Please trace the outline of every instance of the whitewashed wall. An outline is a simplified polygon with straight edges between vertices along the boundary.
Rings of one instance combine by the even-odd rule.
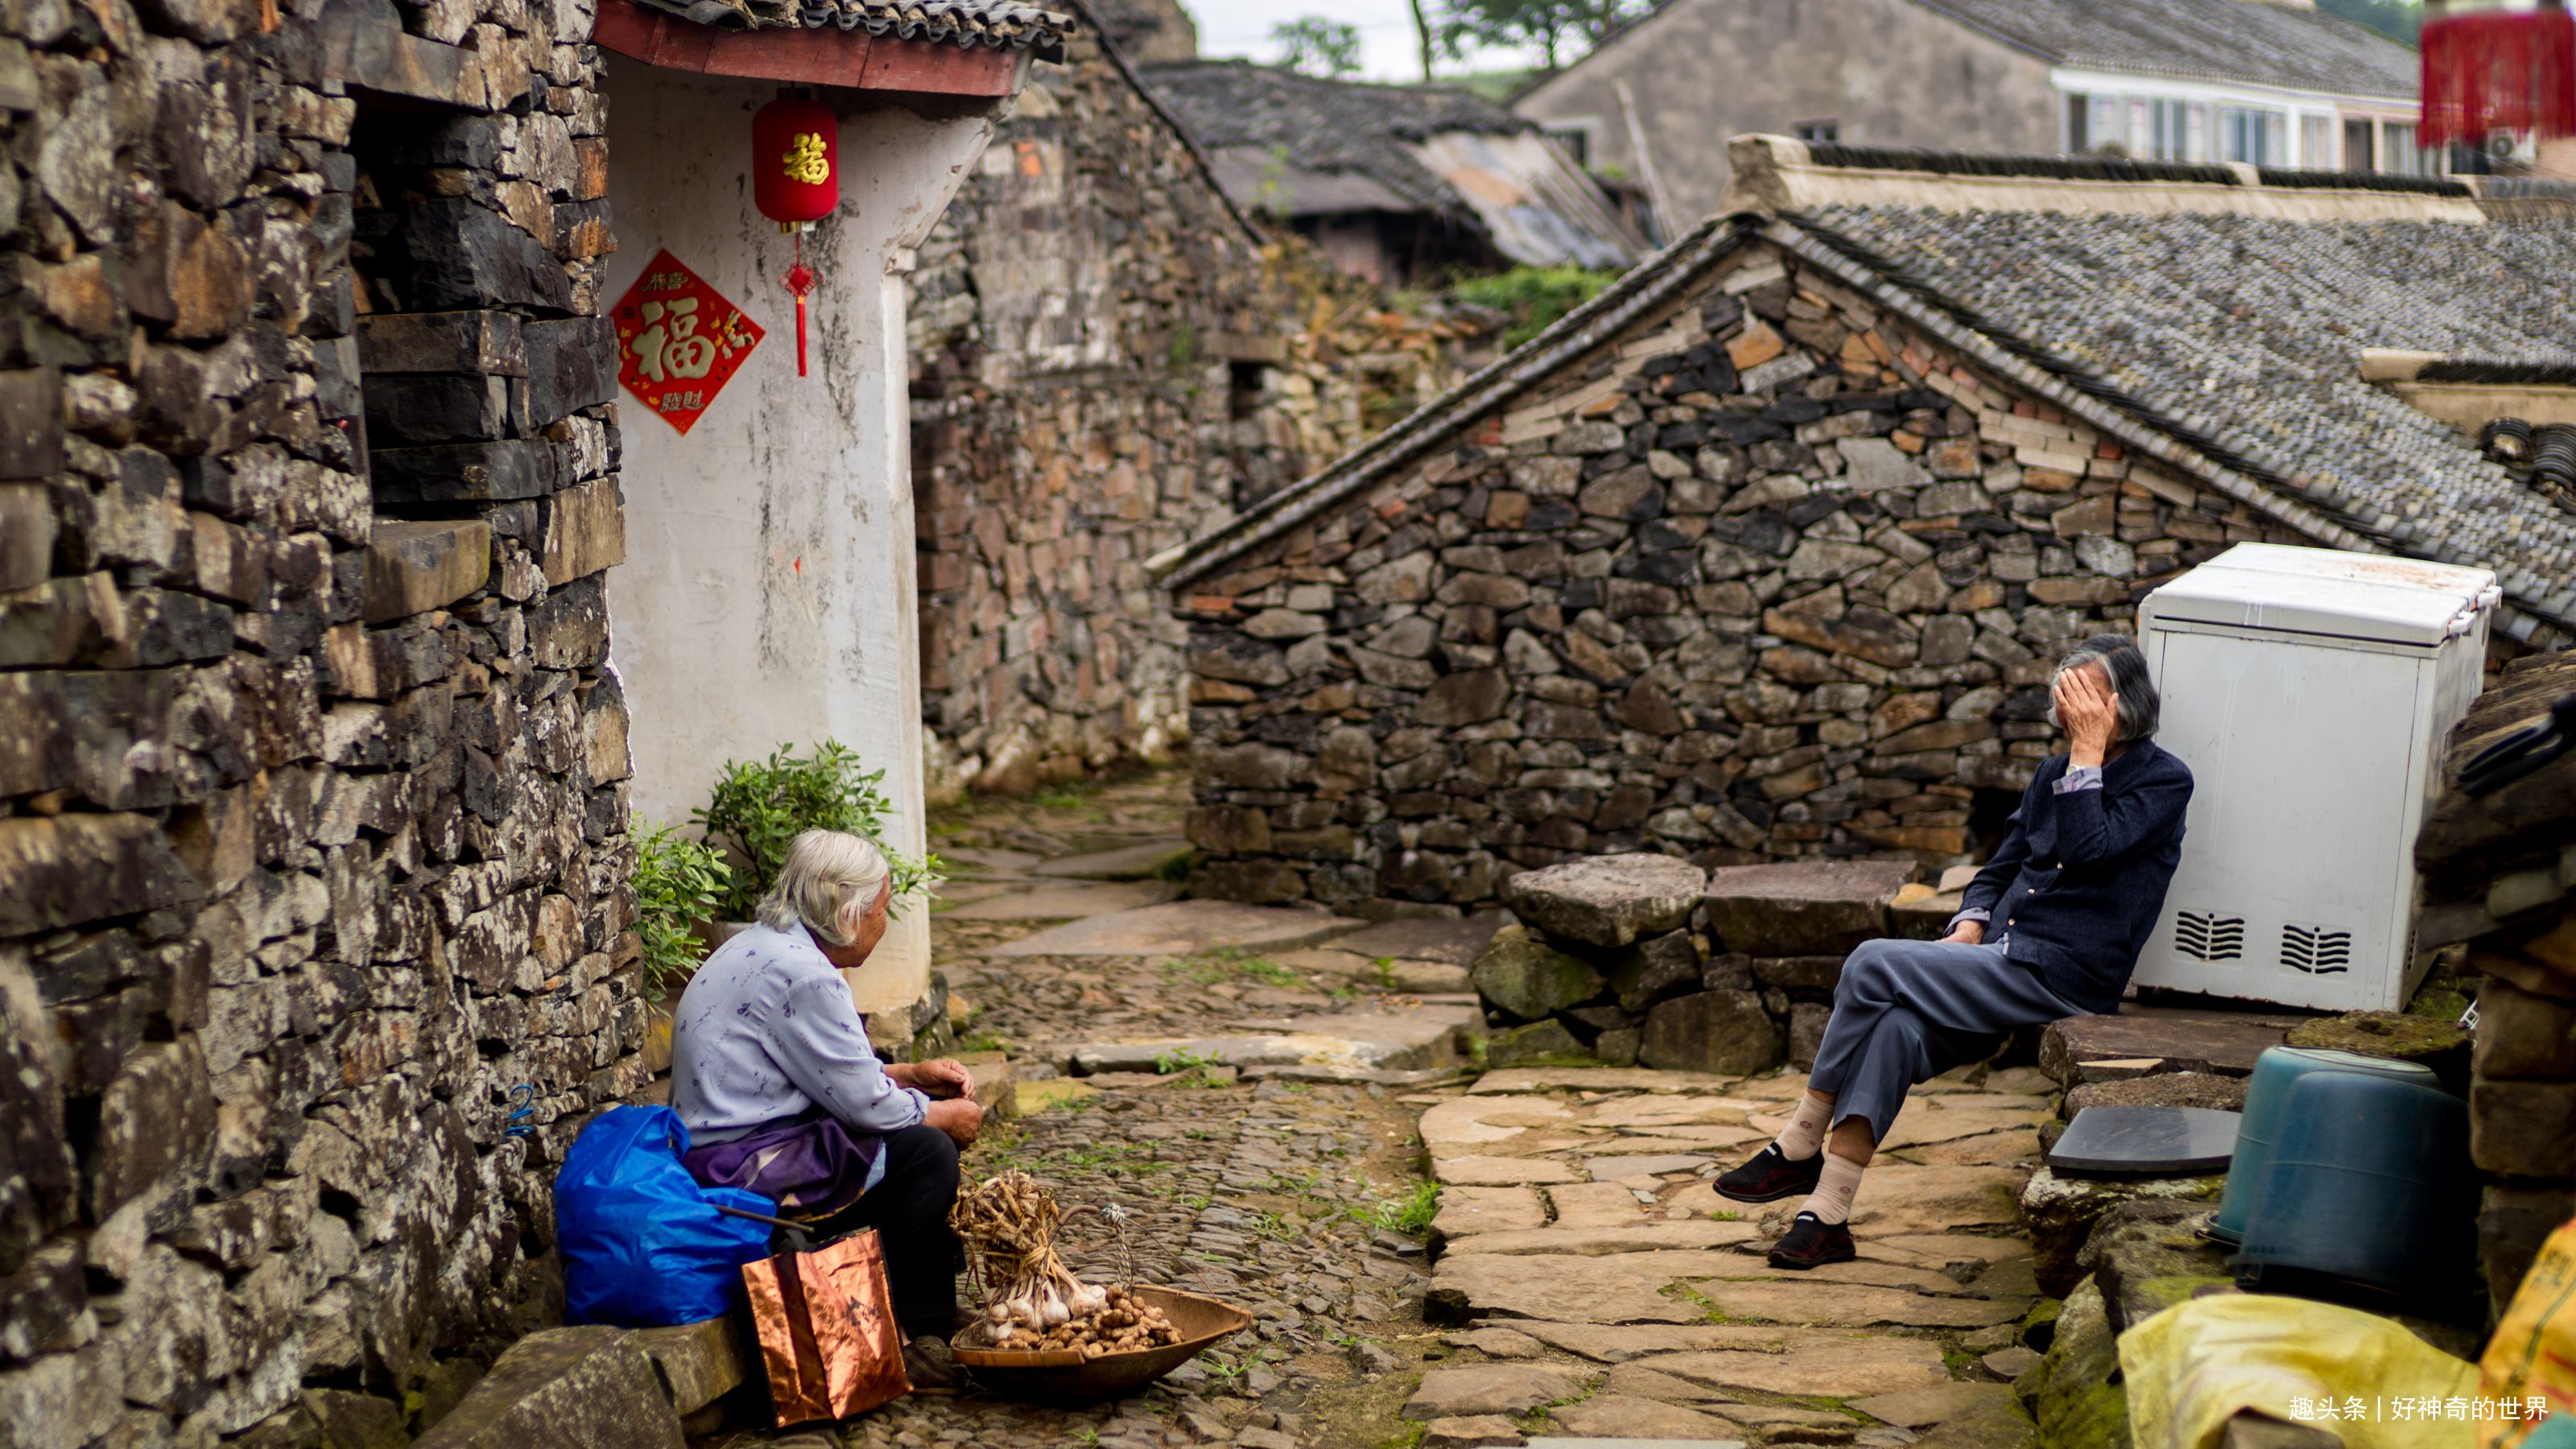
[[[911,852],[924,849],[920,696],[902,272],[992,135],[985,115],[933,118],[826,94],[841,111],[842,209],[806,237],[806,257],[823,279],[809,306],[810,376],[796,376],[792,301],[776,279],[792,264],[791,241],[751,203],[750,116],[780,90],[771,83],[688,75],[615,59],[609,71],[611,195],[619,250],[609,263],[603,309],[618,298],[663,247],[766,329],[766,338],[686,437],[626,395],[622,401],[629,560],[612,585],[613,658],[631,707],[636,807],[653,820],[676,824],[703,801],[721,763],[834,737],[882,768],[900,814],[891,843]],[[900,1009],[921,996],[929,967],[927,914],[912,908],[852,983],[861,1011]]]

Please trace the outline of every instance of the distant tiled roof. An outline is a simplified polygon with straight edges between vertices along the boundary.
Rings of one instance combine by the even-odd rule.
[[[639,0],[643,4],[697,23],[724,29],[790,28],[864,30],[872,36],[972,48],[1025,48],[1056,52],[1076,26],[1071,16],[1005,0],[911,0],[902,4],[881,0]]]
[[[2357,97],[2413,98],[2419,90],[2418,53],[2374,32],[2308,6],[2264,0],[1916,0],[1927,7],[2061,65],[2191,79],[2241,83]]]
[[[1534,124],[1463,90],[1322,80],[1240,60],[1209,60],[1138,66],[1142,80],[1212,154],[1243,148],[1276,154],[1304,172],[1358,172],[1422,210],[1464,210],[1464,198],[1418,159],[1408,144],[1442,132],[1514,134],[1535,129]]]

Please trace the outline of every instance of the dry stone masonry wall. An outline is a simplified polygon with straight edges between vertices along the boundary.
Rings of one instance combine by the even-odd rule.
[[[597,312],[597,259],[609,243],[601,107],[586,3],[34,0],[0,9],[0,232],[6,232],[10,322],[0,352],[0,1195],[0,1445],[370,1444],[438,1417],[506,1341],[561,1312],[547,1186],[577,1114],[641,1086],[642,1005],[632,989],[624,704],[606,673],[603,571],[622,557],[610,340]]]
[[[1833,276],[1748,240],[1676,300],[1461,430],[1455,442],[1314,522],[1279,534],[1173,598],[1190,636],[1197,893],[1255,902],[1307,899],[1374,911],[1472,908],[1495,901],[1508,875],[1588,854],[1654,850],[1715,867],[1816,856],[1905,855],[1947,865],[1994,835],[2049,744],[2046,685],[2053,659],[2082,636],[2133,627],[2135,601],[2157,582],[2242,540],[2298,542],[2241,505],[2150,465],[1912,328]]]

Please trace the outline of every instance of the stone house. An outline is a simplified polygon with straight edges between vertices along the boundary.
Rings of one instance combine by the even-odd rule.
[[[14,254],[0,386],[0,1185],[0,1440],[34,1445],[395,1442],[441,1417],[504,1344],[562,1312],[549,1184],[579,1123],[650,1082],[636,981],[627,685],[605,666],[631,489],[662,424],[619,409],[607,76],[644,68],[602,53],[589,0],[144,5],[17,6],[0,23],[0,219]],[[845,10],[887,74],[975,67],[958,35],[896,35],[892,11]],[[704,27],[659,35],[705,57],[720,49]]]
[[[1482,908],[1508,874],[1586,854],[1660,850],[1709,866],[1873,854],[1957,864],[1992,841],[2051,741],[2045,687],[2054,657],[2081,636],[2133,627],[2135,602],[2159,581],[2240,541],[2274,541],[2478,564],[2500,574],[2499,653],[2559,649],[2576,629],[2576,521],[2485,455],[2467,433],[2364,377],[2365,348],[2442,354],[2470,378],[2514,379],[2506,359],[2560,356],[2576,315],[2567,196],[2532,189],[2286,176],[2125,163],[2117,187],[2098,184],[2100,164],[1818,151],[1784,137],[1738,140],[1734,200],[1716,217],[1563,321],[1363,448],[1153,565],[1191,639],[1197,893],[1386,915]],[[2495,389],[2492,407],[2529,407],[2544,388]]]
[[[1513,110],[1562,138],[1591,167],[1614,166],[1647,183],[1672,230],[1711,214],[1730,180],[1726,137],[1772,131],[1819,143],[2028,154],[2106,153],[2134,159],[2419,174],[2447,169],[2414,146],[2419,66],[2413,50],[2314,8],[2312,0],[1670,0],[1514,99]]]
[[[1486,271],[1520,265],[1608,270],[1625,267],[1650,249],[1624,209],[1535,124],[1462,88],[1361,83],[1308,76],[1239,59],[1166,62],[1141,67],[1144,81],[1206,151],[1217,179],[1238,208],[1281,220],[1344,270],[1375,285],[1398,286],[1455,269]]]
[[[1448,386],[1484,329],[1380,313],[1369,290],[1233,204],[1198,146],[1139,77],[1118,36],[1165,57],[1195,48],[1176,7],[1141,4],[1092,10],[1100,26],[1067,39],[1064,64],[1039,67],[920,249],[907,279],[912,473],[927,783],[933,800],[971,788],[1017,792],[1126,759],[1164,760],[1187,740],[1183,633],[1164,618],[1142,561],[1212,527],[1345,451]]]

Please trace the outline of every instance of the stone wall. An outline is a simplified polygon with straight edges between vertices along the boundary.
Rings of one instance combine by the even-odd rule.
[[[2051,742],[2045,686],[2055,657],[2082,636],[2133,627],[2135,601],[2157,582],[2242,540],[2300,542],[2243,506],[2123,451],[1767,242],[1749,240],[1673,301],[1461,431],[1460,441],[1174,596],[1175,618],[1190,629],[1196,893],[1255,902],[1305,899],[1378,912],[1479,907],[1509,874],[1589,853],[1656,850],[1715,867],[1808,856],[1910,855],[1929,865],[1958,864],[2001,825]]]
[[[2576,836],[2576,756],[2568,756],[2480,798],[2457,790],[2458,768],[2479,751],[2540,717],[2554,700],[2576,689],[2576,662],[2560,654],[2518,659],[2497,676],[2449,741],[2444,795],[2430,813],[2416,843],[2424,906],[2417,921],[2419,947],[2460,951],[2462,973],[2474,977],[2478,1015],[2470,1087],[2472,1156],[2493,1179],[2485,1190],[2479,1240],[2489,1290],[2498,1309],[2509,1301],[2548,1234],[2576,1214],[2576,906],[2568,899],[2576,878],[2567,849]]]
[[[609,341],[591,279],[608,235],[588,6],[513,1],[104,4],[14,6],[0,23],[0,223],[13,256],[0,391],[0,1123],[0,1444],[315,1443],[347,1443],[440,1415],[500,1344],[560,1312],[548,1185],[576,1115],[640,1086],[642,1005],[632,991],[623,703],[605,674],[603,573],[622,553]],[[528,1135],[508,1136],[513,1090],[525,1087]]]
[[[910,335],[923,684],[933,800],[973,788],[1018,792],[1126,758],[1160,759],[1188,737],[1180,631],[1163,616],[1143,562],[1298,478],[1438,391],[1456,371],[1449,328],[1392,321],[1352,336],[1352,319],[1376,311],[1366,291],[1318,264],[1302,244],[1253,231],[1227,204],[1196,155],[1114,56],[1086,36],[1069,42],[1066,65],[1038,68],[973,176],[933,232],[911,277]]]

